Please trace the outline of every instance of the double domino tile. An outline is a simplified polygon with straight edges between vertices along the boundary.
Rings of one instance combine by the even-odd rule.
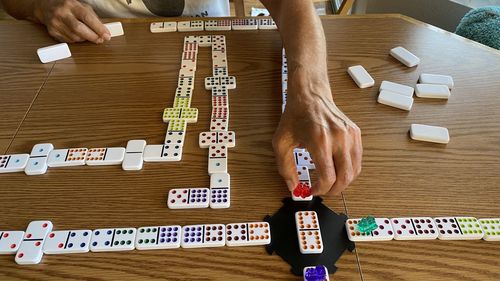
[[[24,237],[17,251],[15,259],[16,263],[24,265],[27,264],[39,264],[43,256],[43,247],[47,237],[48,233],[52,231],[52,222],[48,221],[32,221],[28,226],[24,234]]]
[[[318,254],[323,252],[323,244],[320,227],[319,220],[315,211],[300,211],[295,213],[295,219],[300,252],[303,254]]]

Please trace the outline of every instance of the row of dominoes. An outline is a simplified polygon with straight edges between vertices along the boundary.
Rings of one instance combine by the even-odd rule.
[[[177,31],[181,32],[204,31],[218,31],[241,30],[272,30],[277,29],[276,23],[270,18],[254,19],[256,18],[248,18],[244,19],[236,19],[228,20],[230,19],[208,20],[205,21],[201,20],[181,21],[153,22],[150,26],[150,31],[153,33],[176,32]]]
[[[420,76],[419,81],[414,88],[409,86],[388,81],[382,81],[379,91],[377,101],[382,104],[403,110],[410,111],[414,101],[413,96],[414,92],[418,98],[448,99],[451,95],[450,91],[454,86],[453,77],[446,75],[442,75],[422,73]],[[445,144],[449,142],[449,134],[448,129],[441,127],[417,124],[413,124],[410,129],[410,137],[415,140],[432,142]],[[375,82],[363,66],[359,65],[348,67],[347,71],[359,88],[365,88],[374,86]],[[420,63],[420,59],[405,48],[401,47],[396,47],[390,50],[390,55],[395,58],[408,67],[414,67]]]
[[[0,254],[16,254],[15,261],[19,264],[39,264],[44,254],[68,254],[92,252],[101,252],[160,249],[213,247],[230,246],[244,246],[265,245],[270,243],[271,239],[270,225],[266,222],[258,222],[223,224],[210,224],[179,226],[181,225],[151,226],[137,228],[113,228],[90,230],[74,230],[52,231],[54,225],[49,221],[32,221],[28,226],[26,231],[0,231]]]
[[[487,241],[500,241],[500,218],[495,218],[477,219],[473,217],[438,217],[434,218],[428,217],[403,217],[401,218],[374,218],[378,228],[368,233],[364,233],[358,230],[357,225],[361,219],[348,219],[345,223],[348,237],[352,241],[383,241],[395,239],[396,240],[430,240],[434,239],[447,240],[476,240],[483,239]]]
[[[47,63],[63,59],[68,58],[72,56],[71,52],[67,43],[60,43],[58,44],[52,45],[44,47],[37,49],[37,54],[39,58],[42,63]],[[103,25],[107,28],[113,38],[114,37],[124,35],[123,28],[121,22],[110,22]]]

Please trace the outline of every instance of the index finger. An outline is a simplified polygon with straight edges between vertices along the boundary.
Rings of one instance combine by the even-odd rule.
[[[84,23],[94,32],[102,39],[108,41],[112,37],[109,31],[100,20],[93,10],[94,9],[83,6],[76,7],[74,13],[77,18]]]

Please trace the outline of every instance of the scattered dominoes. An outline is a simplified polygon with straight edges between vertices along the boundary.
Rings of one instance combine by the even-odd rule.
[[[25,173],[28,175],[38,175],[45,174],[47,170],[48,166],[47,164],[48,160],[48,156],[50,152],[54,149],[53,145],[49,143],[44,143],[42,144],[38,144],[33,147],[30,155],[29,159],[25,168]]]
[[[388,81],[382,81],[379,91],[380,92],[385,90],[391,92],[395,93],[409,97],[412,97],[414,92],[414,88],[409,86]]]
[[[318,254],[323,252],[323,245],[320,227],[318,218],[316,212],[312,211],[300,211],[295,213],[295,218],[297,233],[299,244],[299,249],[302,254]]]
[[[449,98],[451,94],[449,89],[447,85],[425,84],[417,84],[415,88],[415,93],[417,97],[424,98],[446,99],[448,99]]]
[[[418,124],[411,124],[410,131],[410,135],[412,139],[420,141],[432,142],[444,144],[447,144],[450,140],[448,129],[443,127],[434,126]]]
[[[385,90],[382,90],[379,95],[377,101],[382,104],[408,111],[410,111],[413,105],[413,98],[408,96],[403,95],[389,91]]]
[[[168,194],[167,203],[168,208],[173,209],[180,209],[203,208],[209,208],[209,199],[210,193],[208,188],[180,188],[178,189],[171,189]]]
[[[136,228],[115,228],[113,229],[97,229],[93,231],[91,240],[90,245],[90,251],[95,252],[127,251],[132,250],[136,247],[134,243],[136,234]]]
[[[54,231],[49,233],[44,244],[43,251],[46,254],[61,254],[80,253],[84,253],[89,252],[90,248],[90,242],[92,234],[92,230],[73,230],[69,231]]]
[[[390,55],[392,56],[408,67],[413,67],[419,64],[420,63],[420,59],[416,56],[406,49],[400,46],[394,48],[390,50]]]
[[[476,218],[470,217],[436,217],[435,221],[438,231],[438,239],[443,240],[471,240],[480,239],[484,237],[484,232],[479,222]]]
[[[12,155],[0,155],[0,173],[6,173],[19,172],[24,171],[27,165],[30,155],[28,154],[14,154]]]
[[[48,158],[48,163],[47,161],[49,167],[59,167],[74,166],[78,166],[85,165],[85,160],[88,152],[88,148],[73,148],[69,149],[55,149],[50,152]]]
[[[37,49],[37,53],[39,58],[42,63],[47,63],[67,58],[71,57],[71,53],[69,47],[67,43],[62,43],[54,45],[53,45]]]
[[[352,66],[348,68],[348,72],[351,77],[355,82],[359,88],[364,88],[371,87],[376,83],[373,79],[365,69],[364,67],[360,65],[355,65],[357,66]]]
[[[182,233],[181,248],[191,248],[214,247],[221,247],[225,245],[225,225],[221,224],[207,224],[203,225],[190,225],[182,227]]]
[[[113,147],[109,148],[93,148],[89,149],[85,161],[85,163],[90,166],[95,165],[117,165],[122,164],[125,155],[126,149],[121,147]]]
[[[357,224],[359,223],[360,219],[348,219],[345,223],[349,240],[354,241],[386,241],[394,239],[394,231],[391,224],[390,220],[387,218],[374,218],[378,226],[377,229],[369,233],[364,233],[360,232],[357,228]]]
[[[452,77],[447,75],[443,75],[431,74],[422,73],[419,78],[419,82],[423,84],[436,84],[449,86],[447,87],[451,90],[454,86],[454,82]]]
[[[122,164],[122,170],[141,170],[143,166],[143,158],[144,150],[146,146],[146,140],[130,140],[127,144],[126,150],[125,151],[125,155]]]
[[[25,232],[23,231],[0,231],[0,255],[13,254],[15,254],[18,250],[23,239]]]
[[[48,233],[52,231],[52,222],[48,221],[32,221],[28,226],[25,232],[23,240],[16,254],[15,259],[16,263],[24,265],[27,264],[39,264],[43,256],[43,246],[46,239]]]
[[[394,233],[394,240],[419,240],[436,239],[438,236],[438,231],[433,219],[429,217],[410,217],[406,218],[392,218],[391,221]]]
[[[265,222],[253,222],[249,223],[235,223],[226,225],[226,246],[243,246],[266,245],[271,242],[271,235],[269,223]]]
[[[172,225],[170,226],[158,226],[140,227],[137,232],[135,243],[135,248],[138,250],[169,249],[176,248],[180,248],[181,236],[181,226],[177,225]]]

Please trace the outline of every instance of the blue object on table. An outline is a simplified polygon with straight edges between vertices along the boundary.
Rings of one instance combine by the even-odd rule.
[[[456,30],[456,34],[478,42],[496,49],[500,50],[500,6],[486,6],[469,11],[461,20]]]
[[[323,265],[319,265],[317,266],[312,268],[308,268],[305,273],[305,279],[308,281],[323,281],[327,279],[326,273],[326,269]]]

